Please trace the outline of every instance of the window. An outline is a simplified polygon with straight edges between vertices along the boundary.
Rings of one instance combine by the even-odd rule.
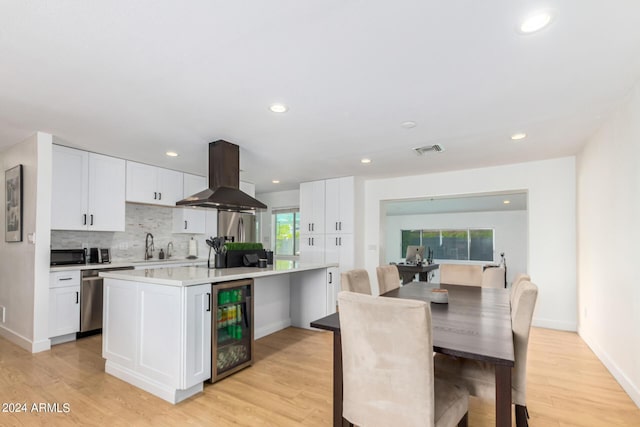
[[[285,210],[275,211],[273,215],[275,224],[275,255],[283,257],[291,257],[299,255],[299,225],[300,227],[299,213],[297,209],[292,209],[290,210]]]
[[[451,260],[493,261],[494,245],[494,229],[445,229],[441,230],[401,230],[402,236],[402,244],[401,253],[403,257],[406,252],[407,245],[416,245],[425,246],[425,257],[428,249],[433,250],[433,259]]]
[[[494,243],[494,239],[493,230],[469,230],[470,240],[470,260],[493,261]]]

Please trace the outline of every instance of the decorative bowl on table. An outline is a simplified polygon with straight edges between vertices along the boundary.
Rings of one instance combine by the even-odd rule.
[[[431,290],[430,300],[434,303],[442,303],[440,304],[448,303],[448,290],[445,289],[435,288]]]

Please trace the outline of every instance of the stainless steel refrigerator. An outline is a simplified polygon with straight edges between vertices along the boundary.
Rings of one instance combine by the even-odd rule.
[[[227,241],[240,242],[256,242],[256,218],[255,214],[223,211],[218,211],[218,237],[225,237]]]

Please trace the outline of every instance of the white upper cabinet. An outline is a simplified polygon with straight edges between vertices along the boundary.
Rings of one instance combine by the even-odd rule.
[[[326,207],[325,212],[326,216],[325,220],[326,222],[325,229],[327,233],[343,233],[348,234],[353,233],[354,213],[354,177],[343,177],[345,178],[327,179],[325,185],[325,201]]]
[[[175,206],[176,202],[182,199],[184,190],[183,185],[183,173],[175,171],[139,163],[130,161],[126,161],[126,201],[131,202],[145,203],[168,206]]]
[[[174,209],[173,214],[173,233],[193,233],[202,234],[206,233],[206,210],[188,207]],[[208,188],[208,184],[206,178],[201,176],[185,173],[184,172],[183,198],[191,196]]]
[[[207,178],[202,176],[184,173],[183,199],[184,198],[191,196],[204,190],[208,188]]]
[[[124,160],[97,154],[89,153],[89,218],[88,229],[95,231],[125,231],[125,180],[126,174]]]
[[[300,183],[300,234],[320,234],[324,233],[325,219],[325,181],[315,181]]]
[[[239,181],[239,189],[252,197],[255,197],[255,184],[243,181]]]
[[[158,182],[159,204],[170,206],[175,206],[176,202],[183,199],[183,183],[184,173],[166,169],[158,168]]]
[[[206,231],[206,211],[202,209],[187,207],[185,208],[177,208],[173,210],[173,233],[189,233],[204,234]]]
[[[52,205],[51,228],[60,230],[125,231],[125,160],[61,146],[53,145],[52,181]]]
[[[328,282],[328,286],[338,290],[340,285],[339,277],[333,277],[340,273],[354,268],[355,255],[354,244],[354,209],[355,181],[354,176],[303,183],[300,186],[300,258],[301,262],[318,263],[338,263],[340,269],[333,272]],[[334,301],[328,306],[335,307],[334,294],[328,292],[328,301]]]

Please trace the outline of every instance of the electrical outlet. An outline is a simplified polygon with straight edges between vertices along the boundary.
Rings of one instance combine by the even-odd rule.
[[[128,244],[126,242],[122,242],[118,245],[118,249],[121,250],[127,250],[128,248]]]
[[[5,323],[5,316],[6,308],[4,306],[0,306],[0,315],[1,323]]]
[[[586,319],[588,317],[588,313],[586,305],[583,309],[583,317]]]

